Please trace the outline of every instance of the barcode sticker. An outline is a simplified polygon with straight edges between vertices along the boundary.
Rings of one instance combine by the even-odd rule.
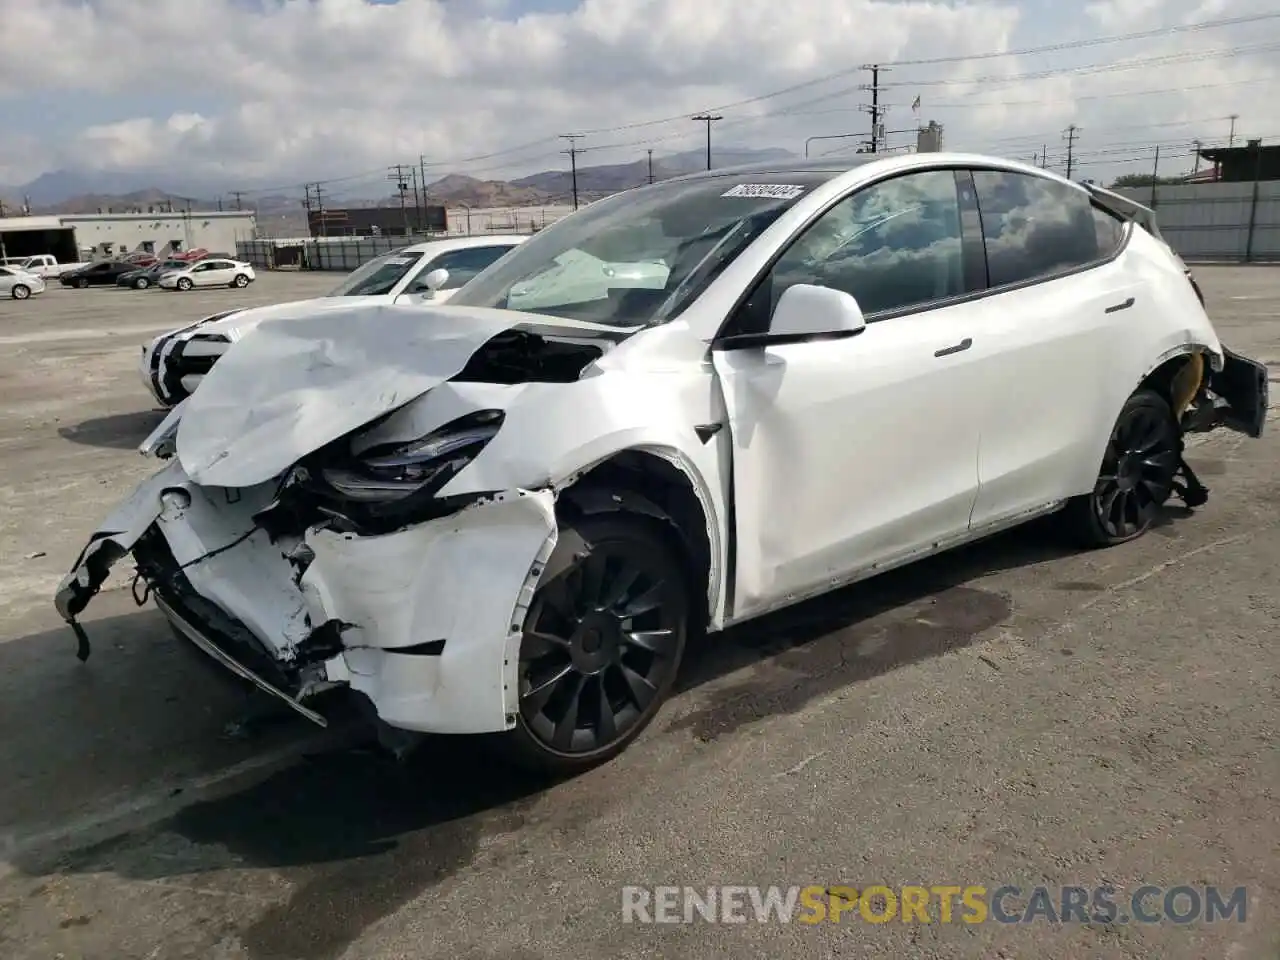
[[[751,184],[737,184],[724,193],[721,197],[732,197],[789,200],[794,199],[803,194],[805,188],[801,185],[785,184]]]

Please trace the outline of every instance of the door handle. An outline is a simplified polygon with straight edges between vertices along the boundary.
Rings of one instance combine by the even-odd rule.
[[[1135,297],[1129,297],[1123,302],[1109,306],[1105,310],[1105,314],[1112,314],[1132,307],[1135,303]]]
[[[971,347],[973,342],[971,338],[965,338],[957,344],[935,351],[934,356],[939,358],[965,351]]]

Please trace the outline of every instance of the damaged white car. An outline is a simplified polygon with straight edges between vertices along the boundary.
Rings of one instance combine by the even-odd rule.
[[[559,771],[580,770],[618,753],[654,718],[693,639],[1053,511],[1086,543],[1109,546],[1142,535],[1172,494],[1197,505],[1208,495],[1183,461],[1183,432],[1223,427],[1260,437],[1268,405],[1266,368],[1225,350],[1182,268],[1165,245],[1079,186],[1036,167],[973,155],[926,154],[867,160],[852,168],[818,164],[711,172],[656,184],[598,201],[541,232],[471,281],[446,307],[358,306],[268,325],[234,346],[143,447],[169,462],[101,524],[57,592],[56,605],[89,653],[80,615],[115,563],[131,553],[147,593],[186,639],[320,724],[309,696],[338,685],[363,694],[392,729],[432,733],[499,734],[522,758]],[[511,291],[529,288],[574,250],[611,263],[663,264],[664,285],[622,287],[603,299],[540,281],[537,310],[510,310]]]

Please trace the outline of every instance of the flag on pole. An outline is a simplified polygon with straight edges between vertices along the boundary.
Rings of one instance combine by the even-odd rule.
[[[911,108],[914,112],[918,112],[921,106],[921,99],[919,95],[918,95],[911,104]]]

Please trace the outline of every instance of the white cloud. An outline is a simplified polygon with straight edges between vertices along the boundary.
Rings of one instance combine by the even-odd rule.
[[[58,118],[31,120],[22,136],[0,137],[0,182],[11,182],[59,166],[117,171],[182,171],[232,189],[372,171],[393,163],[477,156],[564,133],[696,112],[867,63],[952,56],[1054,42],[1092,34],[1124,32],[1267,9],[1268,0],[1102,0],[1047,20],[1039,0],[1034,10],[993,2],[810,0],[788,6],[766,0],[587,0],[570,13],[518,14],[520,0],[449,3],[421,0],[374,6],[359,0],[201,0],[198,4],[125,0],[0,0],[0,21],[11,39],[0,62],[0,113],[33,95],[61,105]],[[1125,159],[1123,144],[1225,136],[1208,118],[1241,113],[1240,130],[1280,135],[1280,44],[1270,51],[1138,69],[1000,82],[989,79],[1128,58],[1280,41],[1280,21],[1034,57],[1005,58],[946,65],[897,67],[888,74],[889,129],[914,126],[908,103],[919,93],[922,119],[936,117],[947,127],[947,145],[1029,156],[1047,142],[1052,157],[1063,149],[1056,132],[1073,120],[1082,126],[1082,152],[1114,143],[1117,154],[1095,153],[1094,162]],[[768,101],[727,109],[715,135],[723,142],[802,149],[806,136],[865,129],[866,75],[857,73]],[[697,148],[701,127],[683,118],[670,124],[589,136],[581,145],[598,147],[587,162],[626,162],[655,151]],[[561,164],[561,143],[551,141],[458,168],[501,178]],[[78,98],[111,108],[72,123]],[[1137,97],[1120,94],[1166,87],[1183,92]],[[926,81],[966,79],[973,84],[946,86]]]

